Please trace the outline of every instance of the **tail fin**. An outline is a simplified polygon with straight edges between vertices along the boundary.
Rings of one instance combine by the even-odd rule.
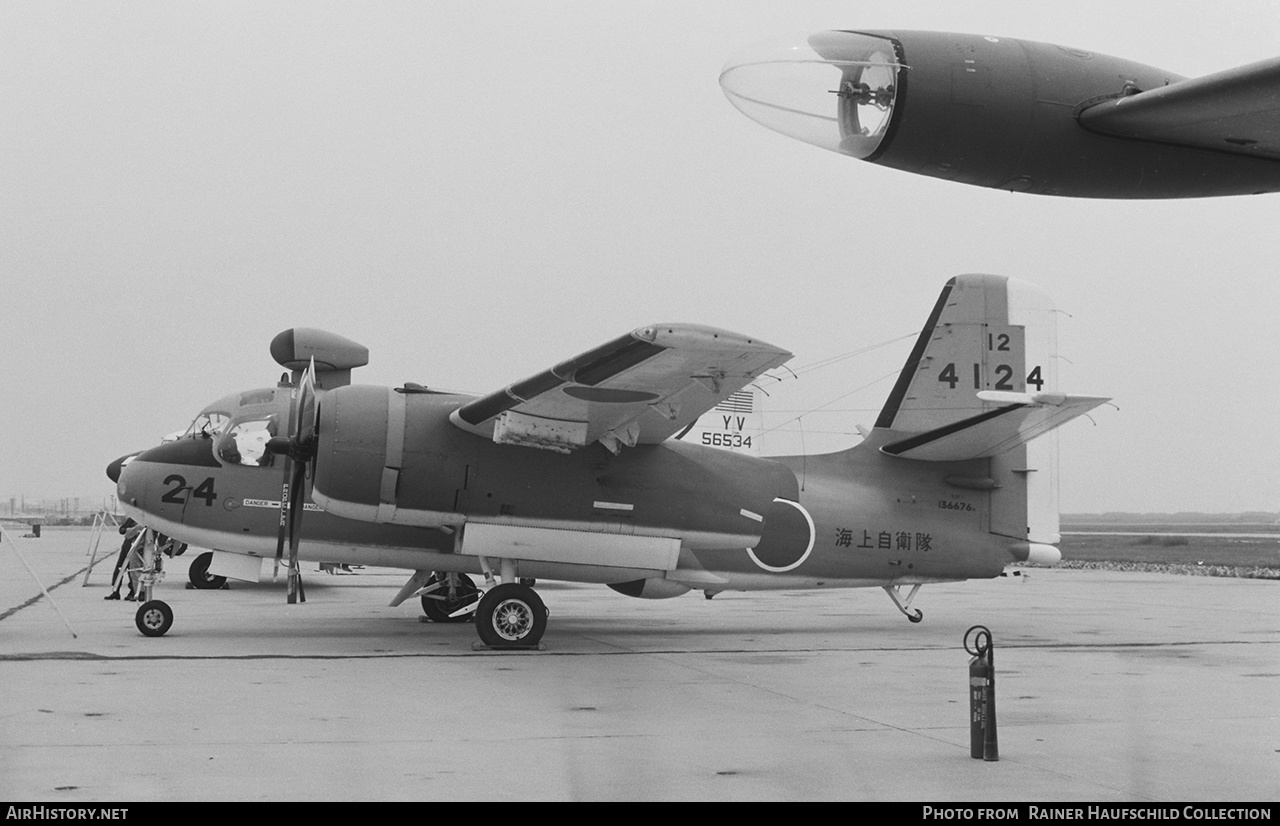
[[[1056,440],[1031,441],[1106,401],[1104,397],[1071,396],[1057,391],[1056,348],[1056,309],[1049,298],[1026,283],[993,275],[961,275],[947,282],[876,423],[880,450],[888,455],[923,461],[989,460],[989,478],[967,482],[991,488],[991,532],[1037,543],[1058,542]]]
[[[921,433],[940,428],[991,410],[995,406],[977,397],[979,391],[1036,392],[1055,390],[1056,370],[1052,356],[1056,338],[1054,308],[1048,297],[1028,284],[992,275],[962,275],[947,282],[876,423],[876,427],[905,433]]]

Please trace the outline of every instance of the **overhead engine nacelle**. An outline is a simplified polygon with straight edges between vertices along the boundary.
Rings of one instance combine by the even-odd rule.
[[[1258,140],[1231,136],[1214,149],[1102,134],[1100,119],[1081,115],[1093,106],[1096,113],[1113,106],[1117,100],[1186,80],[1172,72],[1109,56],[1050,44],[988,36],[914,31],[826,31],[788,42],[750,48],[728,61],[719,80],[728,99],[748,117],[777,132],[862,160],[910,172],[990,188],[1051,195],[1108,198],[1163,198],[1247,194],[1280,190],[1280,160],[1249,153]]]
[[[679,583],[657,577],[653,577],[620,583],[609,584],[608,587],[617,592],[632,597],[647,599],[665,599],[677,597],[688,593],[692,588]]]

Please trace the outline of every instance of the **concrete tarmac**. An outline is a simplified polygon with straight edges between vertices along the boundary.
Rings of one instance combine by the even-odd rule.
[[[46,528],[40,540],[7,532],[50,591],[78,636],[71,637],[20,564],[11,545],[0,545],[7,572],[0,589],[0,799],[47,803],[228,800],[870,800],[944,802],[1268,802],[1280,797],[1280,582],[1062,568],[921,589],[922,624],[909,624],[880,590],[701,595],[651,602],[627,598],[602,587],[538,583],[551,614],[543,652],[503,653],[473,650],[474,626],[419,623],[417,604],[386,607],[408,573],[375,568],[339,577],[304,569],[307,603],[286,606],[283,581],[204,592],[184,589],[189,554],[171,561],[156,595],[175,609],[174,627],[164,638],[145,638],[134,628],[135,603],[103,601],[119,536],[105,534],[89,587],[81,588],[89,531]],[[965,632],[977,623],[991,628],[995,641],[999,762],[970,759]]]

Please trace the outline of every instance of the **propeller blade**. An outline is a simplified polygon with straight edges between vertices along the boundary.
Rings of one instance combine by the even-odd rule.
[[[305,602],[305,598],[298,559],[298,549],[300,538],[300,530],[304,504],[306,464],[301,461],[295,461],[290,485],[291,495],[288,512],[288,526],[289,546],[287,603]]]
[[[284,477],[280,501],[280,513],[276,551],[273,569],[273,579],[278,578],[280,565],[282,561],[287,538],[287,533],[289,524],[290,486],[292,461],[286,451],[283,458]]]
[[[288,510],[288,527],[289,547],[287,599],[289,604],[305,601],[298,555],[301,522],[304,509],[305,485],[310,463],[314,456],[317,413],[315,361],[313,357],[300,379],[291,414],[292,459],[293,463],[290,485],[291,499]]]
[[[314,357],[301,377],[299,390],[296,396],[293,410],[291,427],[297,430],[292,434],[296,443],[309,448],[314,441],[317,425],[316,378]]]
[[[268,443],[268,449],[285,457],[283,463],[284,476],[280,504],[280,518],[273,578],[278,575],[286,543],[289,549],[287,561],[287,600],[290,605],[305,599],[298,560],[301,521],[304,505],[306,480],[310,475],[311,464],[314,460],[317,415],[315,364],[314,357],[300,378],[289,413],[287,437],[272,438]]]

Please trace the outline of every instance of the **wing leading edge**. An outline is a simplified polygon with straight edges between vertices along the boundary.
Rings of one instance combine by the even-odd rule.
[[[1245,155],[1280,158],[1280,58],[1273,58],[1194,79],[1183,80],[1161,87],[1095,104],[1079,112],[1080,123],[1088,129],[1112,135],[1225,151]]]
[[[640,328],[519,382],[465,404],[450,415],[455,426],[498,442],[567,452],[599,441],[615,453],[623,446],[659,443],[697,420],[704,413],[766,371],[789,360],[791,353],[754,338],[701,325],[665,324]]]

